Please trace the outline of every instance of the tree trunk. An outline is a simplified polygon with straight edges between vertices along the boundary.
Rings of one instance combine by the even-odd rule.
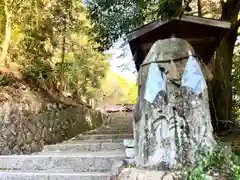
[[[6,1],[5,0],[4,9],[6,21],[5,26],[5,34],[4,39],[1,45],[0,62],[1,65],[7,66],[7,58],[6,60],[7,56],[8,50],[11,39],[11,14],[8,9]]]
[[[226,35],[223,39],[217,51],[216,59],[214,61],[214,79],[210,86],[212,91],[211,93],[213,97],[213,101],[211,111],[213,122],[214,127],[217,132],[223,131],[225,128],[223,123],[232,120],[232,78],[231,73],[232,69],[233,53],[235,43],[237,36],[237,31],[239,26],[239,22],[237,22],[238,15],[240,7],[240,2],[236,0],[228,0],[224,5],[223,3],[222,20],[228,21],[232,22],[232,27],[230,31]]]
[[[65,56],[65,52],[66,38],[64,32],[63,34],[62,45],[62,50],[61,61],[61,65],[60,69],[61,67],[60,77],[61,75],[60,80],[60,91],[63,92],[64,90],[64,68]]]
[[[202,7],[201,0],[197,0],[198,14],[199,17],[202,17]]]

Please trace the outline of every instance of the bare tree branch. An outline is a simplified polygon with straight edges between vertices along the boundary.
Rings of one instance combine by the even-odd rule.
[[[198,16],[200,16],[201,18],[202,14],[202,7],[201,0],[199,0],[197,1],[198,11]]]
[[[225,4],[224,0],[220,0],[221,8],[222,10]]]

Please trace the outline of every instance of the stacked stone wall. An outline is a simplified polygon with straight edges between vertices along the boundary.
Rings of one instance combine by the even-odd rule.
[[[45,144],[52,144],[63,141],[72,137],[80,133],[97,127],[102,124],[102,115],[100,112],[84,107],[81,105],[67,105],[59,103],[41,103],[41,107],[38,106],[38,110],[34,112],[29,106],[29,104],[33,105],[33,102],[29,103],[24,103],[13,101],[5,101],[0,103],[0,154],[4,155],[11,154],[26,154],[41,151]]]

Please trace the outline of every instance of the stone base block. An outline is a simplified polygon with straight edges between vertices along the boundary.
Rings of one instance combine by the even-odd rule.
[[[169,173],[169,174],[163,171],[154,171],[142,170],[134,168],[129,168],[122,170],[122,171],[119,176],[117,180],[174,180],[174,176],[173,175]]]
[[[135,148],[126,148],[125,150],[125,154],[126,158],[135,158],[136,154],[136,152]]]
[[[116,180],[180,180],[182,179],[181,174],[180,172],[159,171],[145,170],[143,170],[135,168],[127,168],[122,170],[117,179],[113,179]],[[215,178],[213,177],[207,176],[207,180],[219,180],[221,179],[219,177]],[[225,180],[226,179],[222,179],[220,180]]]
[[[124,147],[129,148],[135,148],[135,140],[133,139],[124,139],[123,143],[124,145]]]

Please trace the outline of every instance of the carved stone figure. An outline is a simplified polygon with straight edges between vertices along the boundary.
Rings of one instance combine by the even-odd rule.
[[[195,54],[194,50],[188,42],[182,39],[174,38],[159,40],[154,43],[141,66],[138,77],[138,84],[139,88],[138,101],[135,114],[135,131],[136,149],[137,153],[136,158],[136,166],[154,169],[177,169],[190,164],[194,163],[200,151],[206,150],[210,150],[214,147],[216,143],[213,136],[213,129],[211,123],[209,108],[207,85],[204,77],[211,77],[210,72]]]

